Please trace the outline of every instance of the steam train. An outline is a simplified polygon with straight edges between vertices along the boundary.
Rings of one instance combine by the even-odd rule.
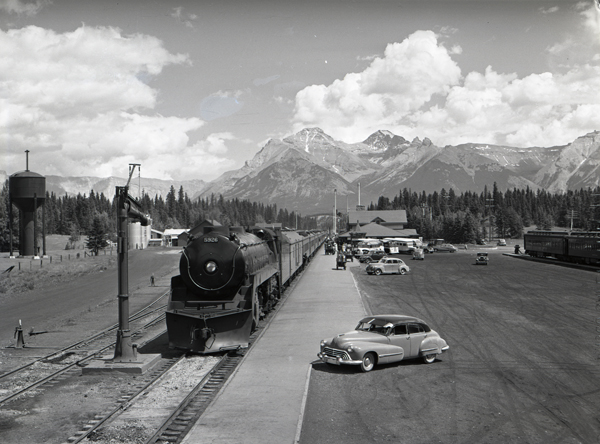
[[[204,227],[204,232],[199,236],[190,235],[181,257],[179,267],[180,274],[171,279],[171,292],[166,313],[166,321],[170,347],[183,349],[202,354],[248,347],[251,332],[256,329],[259,322],[277,303],[283,291],[324,242],[327,233],[277,230],[262,228],[245,229],[241,227]]]
[[[554,231],[528,231],[524,236],[524,245],[525,253],[534,257],[554,257],[559,260],[576,263],[585,264],[600,265],[600,232]]]

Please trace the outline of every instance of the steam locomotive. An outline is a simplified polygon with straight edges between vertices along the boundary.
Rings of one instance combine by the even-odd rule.
[[[171,292],[166,313],[166,320],[170,346],[203,354],[248,347],[251,332],[257,328],[259,322],[277,303],[283,290],[299,272],[322,244],[326,233],[277,230],[256,227],[247,231],[241,227],[219,227],[204,227],[204,232],[198,236],[190,235],[181,257],[179,267],[180,274],[171,279]]]
[[[559,260],[564,261],[583,264],[591,264],[600,265],[600,232],[554,231],[540,231],[530,231],[524,234],[524,243],[525,253],[534,257],[554,257]]]

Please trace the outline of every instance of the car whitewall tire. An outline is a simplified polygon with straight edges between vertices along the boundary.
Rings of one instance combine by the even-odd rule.
[[[369,352],[364,355],[360,366],[362,371],[364,372],[368,372],[372,370],[374,368],[375,364],[375,358],[374,354]]]
[[[423,359],[426,364],[430,364],[434,362],[436,358],[436,356],[435,354],[431,354],[429,355],[425,355],[423,358]]]

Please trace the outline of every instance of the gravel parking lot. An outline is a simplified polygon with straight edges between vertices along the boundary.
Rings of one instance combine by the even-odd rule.
[[[406,275],[369,276],[364,271],[364,265],[351,268],[371,313],[397,313],[417,316],[425,320],[447,340],[451,348],[433,364],[425,365],[417,360],[377,367],[370,373],[361,373],[358,368],[329,366],[319,363],[313,366],[301,439],[301,443],[464,443],[597,443],[600,435],[598,416],[600,410],[598,358],[600,354],[596,338],[599,292],[598,273],[503,256],[512,249],[506,248],[489,248],[489,266],[474,266],[477,249],[428,255],[424,261],[406,260],[412,271]]]

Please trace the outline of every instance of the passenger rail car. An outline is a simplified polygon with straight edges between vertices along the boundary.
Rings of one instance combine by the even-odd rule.
[[[600,265],[600,232],[536,231],[529,231],[524,236],[524,243],[525,253],[533,257],[554,257],[559,260],[576,263]]]
[[[180,274],[171,279],[171,292],[166,313],[166,320],[170,346],[199,353],[212,353],[220,351],[247,347],[250,335],[260,321],[276,304],[283,290],[324,242],[325,234],[320,232],[275,231],[263,228],[253,228],[247,231],[241,227],[206,227],[202,235],[190,237],[182,253],[179,266]]]

